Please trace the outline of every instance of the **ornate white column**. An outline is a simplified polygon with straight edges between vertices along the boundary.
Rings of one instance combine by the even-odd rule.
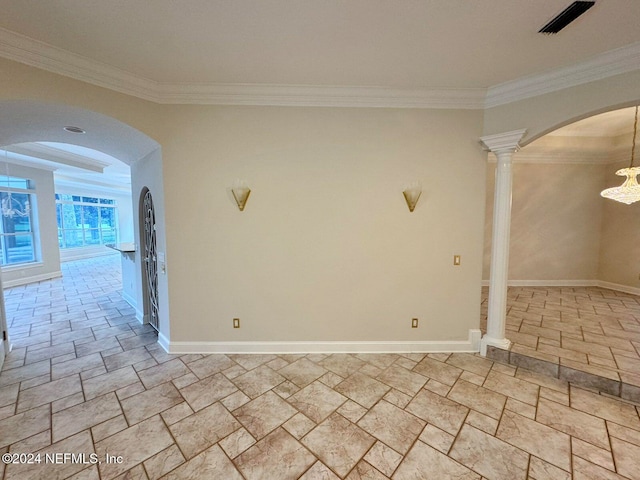
[[[509,253],[512,189],[512,156],[520,148],[518,143],[525,134],[526,130],[519,130],[510,132],[483,137],[481,139],[488,149],[496,155],[497,161],[495,185],[490,272],[487,330],[481,341],[481,355],[485,356],[488,344],[508,350],[511,342],[505,337],[507,288]]]

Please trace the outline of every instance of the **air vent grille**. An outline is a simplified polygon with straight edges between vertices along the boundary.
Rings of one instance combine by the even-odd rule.
[[[575,1],[543,27],[539,31],[539,33],[550,34],[555,34],[557,33],[584,13],[589,9],[595,5],[595,0],[591,1]]]

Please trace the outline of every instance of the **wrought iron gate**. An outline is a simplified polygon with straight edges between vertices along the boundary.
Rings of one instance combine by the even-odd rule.
[[[158,331],[158,290],[157,283],[158,279],[157,270],[156,231],[155,215],[151,193],[147,191],[144,196],[143,203],[144,229],[144,268],[146,276],[147,291],[147,295],[149,306],[149,323]]]

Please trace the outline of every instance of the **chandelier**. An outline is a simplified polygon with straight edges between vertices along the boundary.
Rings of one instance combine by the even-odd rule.
[[[630,167],[621,169],[615,173],[619,176],[626,176],[627,178],[621,186],[606,189],[601,192],[601,196],[607,198],[629,205],[640,200],[640,186],[636,177],[640,174],[640,167],[634,167],[634,158],[637,132],[638,114],[638,105],[635,108],[635,115],[634,128]]]
[[[27,217],[30,213],[30,204],[28,199],[28,195],[24,205],[18,200],[12,196],[9,173],[8,160],[8,153],[5,149],[5,163],[7,186],[7,191],[1,196],[3,197],[0,203],[0,206],[3,216],[9,218],[14,218],[15,216],[22,217]]]

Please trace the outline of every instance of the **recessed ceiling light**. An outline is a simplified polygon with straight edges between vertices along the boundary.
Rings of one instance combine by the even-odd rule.
[[[84,134],[87,132],[86,131],[79,127],[75,126],[66,126],[65,125],[64,130],[70,133],[79,134]]]

